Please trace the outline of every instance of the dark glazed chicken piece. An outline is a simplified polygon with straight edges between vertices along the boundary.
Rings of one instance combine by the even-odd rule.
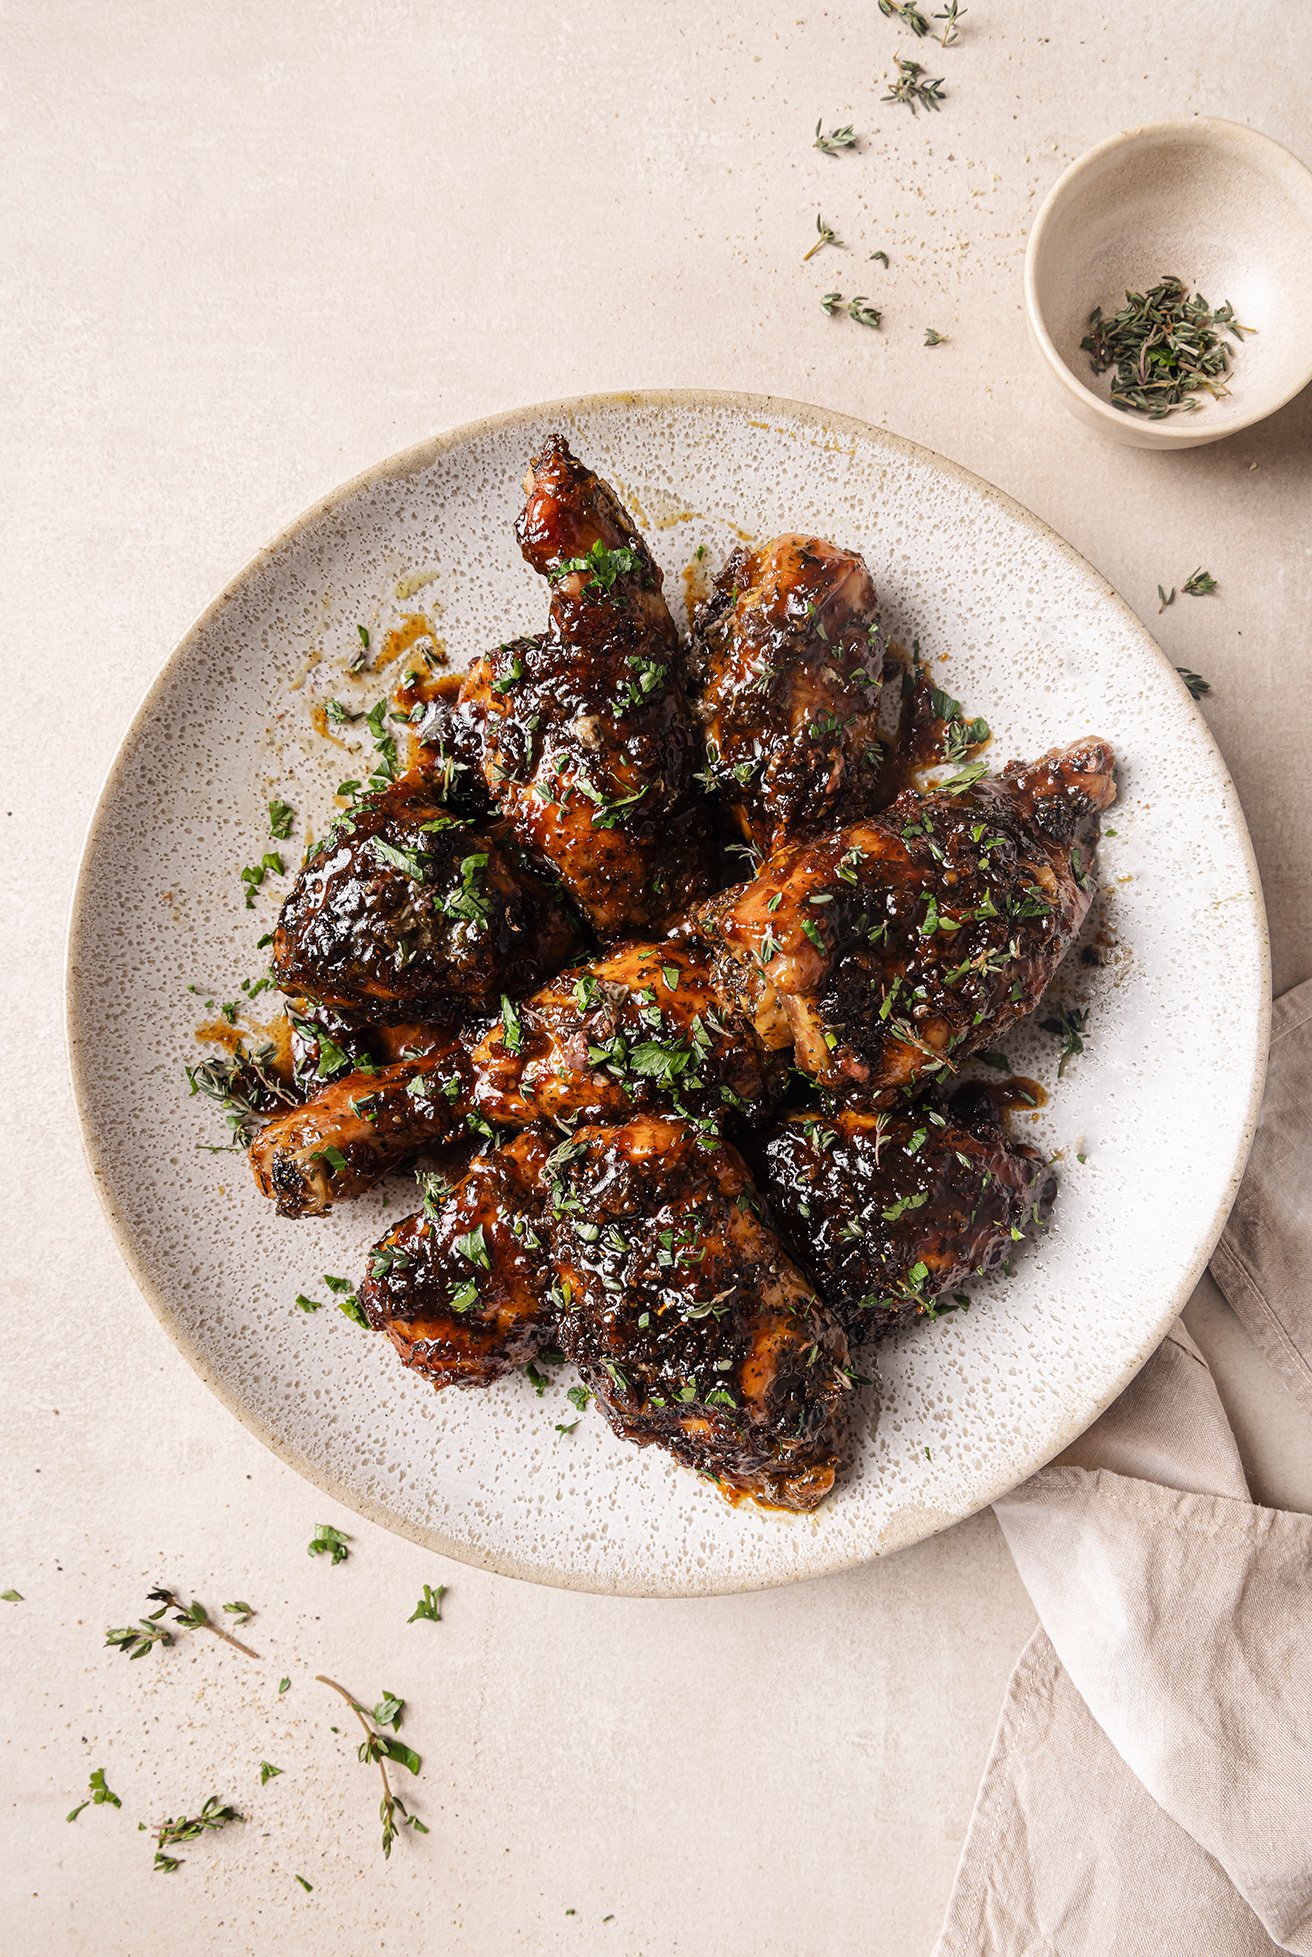
[[[519,640],[496,649],[469,671],[461,691],[461,711],[480,723],[488,788],[520,841],[550,863],[603,939],[651,929],[708,891],[711,851],[707,804],[695,781],[701,750],[682,685],[674,626],[661,593],[662,575],[614,492],[574,458],[562,437],[552,436],[532,466],[516,534],[527,562],[551,582],[551,630],[545,638]]]
[[[616,1434],[639,1445],[658,1444],[684,1464],[763,1503],[801,1512],[816,1507],[833,1484],[837,1461],[839,1419],[850,1385],[846,1340],[838,1323],[781,1247],[741,1157],[726,1143],[708,1146],[689,1123],[645,1115],[619,1128],[583,1128],[551,1158],[548,1209],[559,1288],[558,1335]]]
[[[374,1020],[450,1017],[455,1007],[484,1008],[508,988],[522,988],[560,965],[578,944],[578,930],[572,911],[551,879],[528,868],[498,828],[479,831],[444,807],[435,784],[418,770],[363,799],[336,821],[306,861],[282,908],[273,946],[273,971],[282,990]]]
[[[564,971],[516,1007],[503,1007],[503,1017],[472,1047],[473,1099],[482,1116],[501,1127],[518,1127],[540,1118],[622,1123],[639,1110],[675,1111],[698,1117],[757,1113],[778,1095],[783,1070],[776,1056],[767,1056],[749,1023],[720,1004],[712,984],[711,951],[686,929],[662,941],[624,944],[594,962]]]
[[[998,1262],[1016,1243],[1044,1225],[1056,1191],[1056,1176],[1038,1151],[1009,1137],[996,1101],[987,1089],[964,1087],[943,1110],[921,1106],[904,1113],[858,1111],[789,1116],[766,1142],[766,1194],[801,1258],[851,1337],[879,1334],[913,1316],[933,1317],[946,1308],[937,1302]]]
[[[405,673],[391,695],[394,709],[404,715],[418,750],[415,765],[432,782],[445,808],[479,822],[493,814],[482,769],[482,739],[480,719],[459,702],[463,676],[416,666]]]
[[[816,1081],[867,1104],[886,1103],[918,1080],[952,1072],[962,1058],[1032,1011],[1083,922],[1092,898],[1099,814],[1115,800],[1114,756],[1108,744],[1092,737],[1031,764],[1013,763],[999,776],[978,779],[974,767],[927,794],[906,791],[880,817],[789,848],[767,862],[756,879],[712,899],[700,915],[703,928],[720,942],[716,982],[753,1020],[768,1046],[793,1044],[797,1065]]]
[[[346,1073],[324,1084],[310,1099],[269,1121],[254,1137],[248,1154],[259,1190],[275,1202],[279,1214],[296,1218],[327,1213],[335,1203],[357,1196],[423,1145],[449,1142],[459,1134],[469,1109],[467,1055],[459,1039],[449,1033],[444,1040],[431,1041],[424,1057]]]
[[[715,580],[712,595],[696,614],[689,668],[692,708],[704,726],[709,768],[726,810],[760,853],[768,856],[783,845],[866,814],[875,804],[882,758],[878,719],[884,650],[876,614],[874,585],[861,556],[819,539],[786,534],[757,549],[734,551]]]
[[[435,1386],[483,1387],[523,1365],[540,1350],[553,1329],[549,1301],[550,1273],[541,1249],[538,1174],[548,1146],[530,1132],[502,1148],[475,1158],[465,1175],[445,1195],[429,1199],[421,1212],[395,1224],[373,1249],[358,1297],[372,1328],[386,1332],[404,1363],[430,1379]]]

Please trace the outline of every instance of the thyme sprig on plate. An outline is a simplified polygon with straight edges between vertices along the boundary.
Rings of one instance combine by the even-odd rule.
[[[1178,411],[1194,411],[1202,405],[1199,395],[1227,396],[1233,356],[1230,340],[1237,344],[1253,329],[1240,324],[1229,301],[1213,311],[1201,294],[1191,294],[1183,279],[1166,274],[1146,292],[1126,291],[1126,304],[1108,318],[1096,305],[1088,318],[1089,331],[1080,343],[1096,376],[1113,370],[1110,399],[1116,409],[1159,419]]]
[[[334,1691],[348,1704],[360,1723],[365,1737],[358,1750],[359,1760],[378,1764],[384,1794],[380,1806],[383,1855],[388,1858],[401,1827],[409,1827],[420,1833],[428,1833],[426,1825],[416,1816],[410,1814],[400,1796],[394,1792],[387,1771],[388,1760],[400,1765],[416,1776],[423,1764],[418,1754],[395,1736],[400,1728],[405,1702],[392,1693],[385,1692],[379,1704],[370,1712],[335,1680],[319,1673],[315,1679]],[[390,1734],[382,1729],[391,1727]]]
[[[1079,1008],[1059,1008],[1056,1013],[1040,1022],[1041,1028],[1064,1042],[1058,1068],[1059,1079],[1063,1076],[1071,1059],[1085,1050],[1084,1034],[1087,1030],[1088,1010]]]

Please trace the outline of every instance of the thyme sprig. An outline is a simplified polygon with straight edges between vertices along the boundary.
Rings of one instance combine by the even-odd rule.
[[[934,19],[945,23],[941,34],[937,37],[939,45],[946,49],[956,45],[960,38],[958,22],[968,9],[959,5],[957,0],[949,0],[945,10],[934,15]]]
[[[1182,589],[1186,595],[1201,596],[1214,594],[1219,588],[1217,579],[1202,568],[1197,568],[1183,584]]]
[[[1233,356],[1228,340],[1238,343],[1253,329],[1240,324],[1229,301],[1213,311],[1201,294],[1190,294],[1185,282],[1173,275],[1166,275],[1145,292],[1126,291],[1126,304],[1108,318],[1097,305],[1088,317],[1089,331],[1080,343],[1096,376],[1114,369],[1109,399],[1116,409],[1159,419],[1178,411],[1194,411],[1202,405],[1198,395],[1227,396]]]
[[[887,18],[899,20],[918,38],[927,37],[931,31],[930,20],[913,4],[899,4],[899,0],[878,0],[879,10]]]
[[[394,1736],[399,1731],[405,1702],[394,1694],[385,1692],[383,1698],[371,1713],[335,1680],[319,1673],[315,1679],[334,1691],[348,1704],[360,1723],[365,1737],[358,1750],[359,1760],[378,1764],[384,1794],[380,1806],[383,1855],[388,1858],[401,1826],[426,1834],[429,1830],[418,1817],[410,1814],[401,1798],[393,1790],[387,1771],[388,1760],[405,1767],[413,1776],[419,1773],[422,1763],[418,1754]],[[391,1727],[391,1734],[383,1731],[383,1727]]]
[[[839,126],[827,131],[823,130],[822,119],[817,121],[813,147],[828,155],[837,155],[846,149],[857,149],[860,140],[851,124]]]
[[[911,59],[895,55],[896,76],[888,93],[881,98],[884,102],[903,103],[916,115],[922,106],[928,110],[938,111],[944,98],[942,78],[932,78],[927,75],[923,65]]]
[[[883,314],[880,309],[871,305],[865,295],[857,295],[847,299],[841,292],[834,291],[824,295],[820,301],[822,309],[830,317],[841,311],[857,323],[868,328],[879,328]]]
[[[803,256],[803,263],[808,261],[825,246],[842,244],[832,226],[824,219],[822,214],[818,212],[816,221],[817,239]]]
[[[1210,683],[1200,675],[1184,667],[1177,667],[1176,669],[1192,698],[1196,700],[1211,693],[1212,689]]]
[[[156,1837],[156,1849],[153,1865],[155,1872],[173,1873],[182,1865],[182,1859],[168,1855],[165,1850],[172,1846],[193,1841],[230,1823],[244,1821],[245,1817],[233,1806],[220,1803],[217,1795],[211,1795],[205,1801],[199,1814],[194,1817],[183,1816],[161,1822]]]
[[[161,1588],[148,1592],[148,1601],[159,1604],[159,1608],[141,1619],[136,1625],[107,1629],[105,1637],[106,1646],[118,1649],[134,1660],[143,1657],[157,1645],[169,1646],[175,1641],[174,1634],[163,1621],[170,1610],[174,1612],[174,1623],[187,1630],[207,1630],[233,1648],[254,1659],[258,1654],[211,1619],[205,1606],[196,1599],[186,1606],[171,1590]],[[224,1604],[223,1609],[237,1615],[242,1626],[255,1614],[246,1603]]]
[[[1084,1034],[1087,1030],[1088,1009],[1072,1008],[1059,1008],[1056,1013],[1040,1022],[1041,1028],[1064,1042],[1058,1068],[1059,1079],[1063,1076],[1071,1059],[1085,1050]]]
[[[947,343],[949,336],[941,333],[931,327],[925,329],[925,335],[923,344],[927,347],[931,347]]]

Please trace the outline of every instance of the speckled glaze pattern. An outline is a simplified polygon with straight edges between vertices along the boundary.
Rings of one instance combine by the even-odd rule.
[[[110,773],[86,847],[69,935],[68,1020],[73,1074],[96,1185],[140,1287],[192,1365],[265,1443],[343,1503],[447,1554],[547,1583],[640,1594],[691,1594],[766,1586],[834,1570],[917,1540],[984,1505],[1051,1458],[1113,1398],[1153,1349],[1189,1294],[1223,1222],[1248,1150],[1266,1048],[1269,989],[1264,911],[1234,789],[1201,718],[1150,636],[1100,577],[1045,526],[995,489],[924,450],[842,415],[762,397],[673,392],[595,397],[524,410],[443,435],[373,470],[310,511],[239,575],[181,643],[148,696]],[[541,1397],[520,1377],[481,1393],[435,1393],[336,1311],[302,1314],[295,1294],[324,1295],[320,1272],[354,1273],[386,1221],[413,1206],[408,1175],[318,1223],[279,1220],[257,1194],[241,1155],[204,1152],[222,1137],[215,1108],[184,1091],[205,998],[237,998],[286,883],[272,877],[247,912],[237,874],[271,845],[264,805],[277,794],[297,809],[287,863],[328,818],[337,781],[360,772],[367,744],[348,726],[345,753],[312,729],[311,710],[331,696],[367,707],[385,688],[344,674],[363,623],[375,644],[403,616],[423,610],[458,668],[490,643],[540,624],[543,594],[516,554],[510,532],[526,456],[554,427],[622,490],[649,534],[675,608],[698,546],[713,567],[743,535],[810,529],[862,550],[872,567],[891,637],[918,637],[942,685],[992,724],[994,764],[1096,731],[1116,744],[1122,780],[1089,929],[1108,947],[1099,967],[1070,958],[1049,996],[1089,1009],[1089,1046],[1056,1085],[1057,1043],[1033,1026],[1005,1043],[1012,1066],[1047,1083],[1053,1098],[1021,1131],[1061,1157],[1062,1189],[1051,1233],[978,1291],[973,1309],[888,1341],[859,1414],[851,1469],[817,1516],[797,1519],[733,1507],[661,1455],[623,1446],[591,1411],[569,1435],[565,1372]]]

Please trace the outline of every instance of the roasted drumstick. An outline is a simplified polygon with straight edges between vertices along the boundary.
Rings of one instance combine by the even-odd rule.
[[[601,938],[651,929],[712,887],[708,805],[696,782],[701,750],[683,687],[675,628],[661,593],[662,574],[613,490],[576,459],[561,436],[551,437],[531,467],[517,533],[525,560],[551,584],[550,632],[502,646],[472,667],[461,689],[460,712],[481,730],[483,766],[489,792],[520,842],[553,867]]]

